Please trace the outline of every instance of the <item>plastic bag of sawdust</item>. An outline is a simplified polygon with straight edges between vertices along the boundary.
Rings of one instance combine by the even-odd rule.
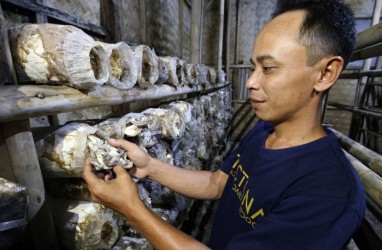
[[[152,85],[156,83],[159,77],[158,64],[158,59],[154,51],[150,49],[147,45],[139,45],[137,46],[132,46],[133,52],[134,50],[134,55],[138,71],[137,80],[139,87],[146,89]]]
[[[80,29],[70,25],[42,24],[26,24],[10,28],[9,33],[12,53],[15,60],[18,77],[20,82],[26,82],[33,81],[37,83],[42,84],[53,82],[63,85],[67,85],[82,89],[88,89],[105,83],[109,77],[109,60],[103,47],[95,42],[93,38]]]
[[[26,187],[20,185],[0,177],[0,242],[0,249],[6,249],[11,246],[18,242],[25,227],[27,222],[26,220],[27,216],[28,206],[28,195]]]

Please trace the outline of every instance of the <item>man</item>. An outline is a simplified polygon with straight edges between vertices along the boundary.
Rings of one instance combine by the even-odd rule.
[[[237,149],[222,165],[220,170],[215,172],[186,170],[172,166],[151,157],[136,145],[123,140],[110,140],[111,144],[125,149],[136,167],[129,173],[138,178],[150,178],[183,195],[197,199],[220,199],[208,247],[217,249],[342,249],[362,221],[365,207],[365,195],[357,175],[351,165],[342,152],[333,134],[321,127],[321,119],[324,93],[333,85],[348,62],[355,43],[355,33],[351,10],[339,0],[321,1],[281,1],[275,16],[263,29],[256,38],[251,59],[253,72],[246,84],[250,91],[251,104],[261,121],[244,137]],[[118,211],[158,249],[206,249],[206,246],[164,222],[144,206],[137,193],[137,188],[127,172],[119,166],[115,167],[116,178],[112,180],[98,179],[92,169],[91,164],[86,162],[83,175],[95,201],[102,203]]]

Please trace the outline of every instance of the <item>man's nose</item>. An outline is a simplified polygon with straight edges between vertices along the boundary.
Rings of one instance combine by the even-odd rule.
[[[259,73],[255,70],[254,70],[249,77],[246,82],[246,88],[251,89],[259,89],[260,87],[260,80]]]

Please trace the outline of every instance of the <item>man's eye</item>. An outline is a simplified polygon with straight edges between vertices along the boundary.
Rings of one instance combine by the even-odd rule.
[[[263,74],[264,72],[265,74],[268,73],[272,72],[275,68],[276,67],[262,67]]]

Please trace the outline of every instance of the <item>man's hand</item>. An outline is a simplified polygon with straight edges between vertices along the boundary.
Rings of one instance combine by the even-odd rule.
[[[113,180],[107,175],[97,175],[88,158],[85,162],[83,172],[83,179],[87,182],[89,191],[90,191],[93,201],[107,206],[121,213],[126,213],[126,211],[133,212],[135,208],[142,204],[138,191],[137,186],[128,173],[123,167],[119,166],[114,167],[113,170],[116,176]]]
[[[116,147],[120,147],[126,151],[129,158],[133,163],[134,164],[133,168],[129,171],[130,174],[135,177],[140,179],[143,178],[148,177],[150,173],[149,164],[152,160],[153,158],[146,152],[137,145],[128,141],[121,139],[111,139],[108,141],[112,146]]]

